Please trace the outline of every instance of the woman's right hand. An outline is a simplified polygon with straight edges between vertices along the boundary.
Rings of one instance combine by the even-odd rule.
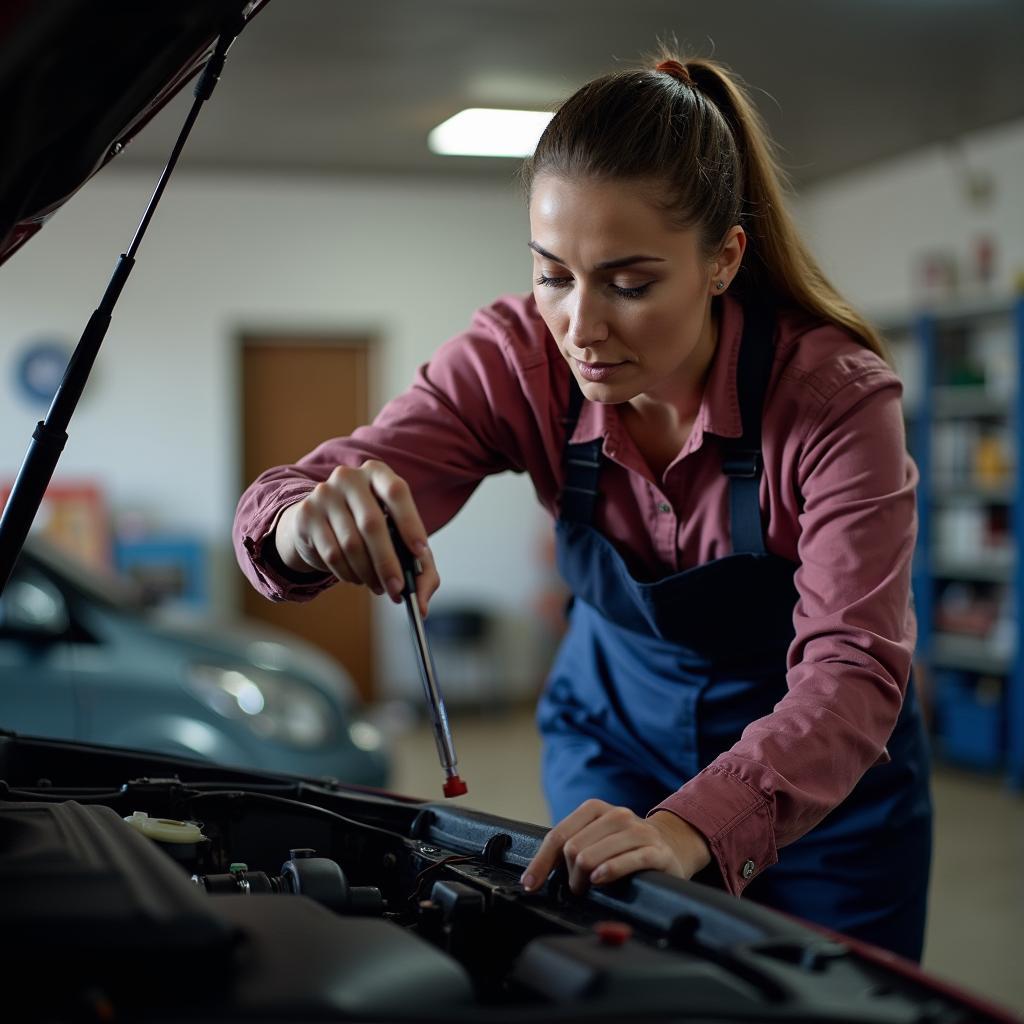
[[[421,614],[426,616],[428,601],[441,583],[427,541],[427,534],[406,482],[383,463],[372,459],[357,469],[339,466],[304,499],[288,507],[280,514],[273,538],[283,563],[297,572],[326,571],[347,582],[368,585],[378,596],[386,591],[397,604],[404,587],[402,568],[389,535],[384,507],[408,547],[420,561],[423,571],[417,578],[417,595]]]

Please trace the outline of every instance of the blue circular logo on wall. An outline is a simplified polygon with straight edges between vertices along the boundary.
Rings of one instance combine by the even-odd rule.
[[[72,347],[62,341],[51,339],[41,339],[29,343],[17,361],[15,373],[18,387],[24,397],[34,404],[42,404],[49,405],[62,379],[72,353]]]

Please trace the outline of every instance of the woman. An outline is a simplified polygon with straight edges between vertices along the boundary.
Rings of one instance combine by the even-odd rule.
[[[381,506],[426,565],[417,593],[423,612],[439,581],[426,538],[455,514],[484,476],[507,469],[529,472],[541,503],[557,516],[557,562],[574,596],[569,629],[538,707],[546,795],[556,822],[521,881],[535,889],[563,857],[576,892],[646,867],[707,878],[766,904],[920,959],[930,858],[930,807],[924,739],[910,676],[914,631],[908,573],[915,539],[915,469],[905,450],[898,380],[884,360],[881,340],[830,286],[796,235],[763,126],[738,83],[713,61],[665,59],[651,69],[616,72],[584,86],[559,109],[526,166],[535,283],[532,296],[508,296],[477,312],[471,327],[442,347],[408,390],[351,437],[329,440],[294,465],[262,473],[240,500],[234,531],[240,564],[255,585],[272,599],[308,599],[337,578],[400,598],[400,574]]]

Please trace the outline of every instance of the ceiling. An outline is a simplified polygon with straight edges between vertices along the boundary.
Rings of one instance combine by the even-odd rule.
[[[203,170],[470,176],[509,181],[517,161],[437,156],[427,150],[426,135],[436,124],[468,105],[551,108],[587,79],[629,64],[673,33],[692,54],[718,57],[745,78],[782,151],[783,163],[798,186],[919,147],[1024,116],[1024,2],[1020,0],[720,0],[716,3],[672,0],[275,0],[252,21],[232,49],[222,81],[189,140],[182,165]],[[135,140],[118,160],[121,165],[163,163],[193,96],[189,87]]]

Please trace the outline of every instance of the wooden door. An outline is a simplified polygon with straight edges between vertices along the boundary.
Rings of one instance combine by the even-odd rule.
[[[290,464],[328,438],[345,435],[368,420],[369,346],[367,339],[247,335],[242,338],[242,397],[243,489],[262,471],[274,465]],[[244,614],[298,634],[334,656],[352,676],[365,700],[373,699],[375,688],[371,611],[373,595],[365,588],[339,583],[308,603],[273,603],[245,584]]]

